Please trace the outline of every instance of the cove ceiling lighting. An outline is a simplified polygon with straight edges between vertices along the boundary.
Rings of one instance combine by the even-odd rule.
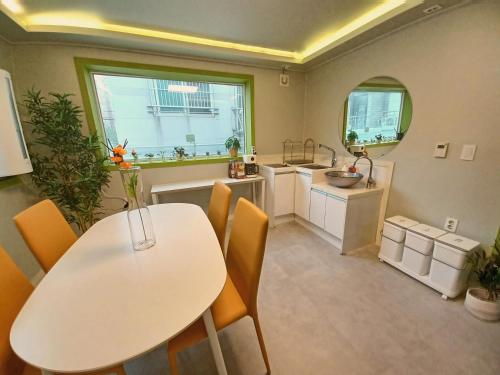
[[[158,39],[162,40],[230,50],[251,54],[264,58],[300,64],[309,61],[323,53],[375,26],[403,12],[423,3],[423,0],[395,0],[377,1],[374,7],[352,21],[337,29],[328,31],[305,47],[303,51],[289,51],[201,37],[106,22],[93,14],[77,12],[56,12],[31,14],[24,8],[19,0],[1,0],[1,9],[11,18],[28,32],[47,32],[72,33],[99,36],[114,36],[119,38],[128,35],[145,38]]]

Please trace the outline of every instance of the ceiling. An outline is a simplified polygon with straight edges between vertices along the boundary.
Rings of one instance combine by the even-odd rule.
[[[0,0],[0,35],[14,43],[37,42],[66,42],[179,54],[197,57],[233,60],[245,62],[260,62],[278,66],[288,64],[301,69],[336,55],[425,16],[422,10],[438,2],[434,0],[242,0],[127,0]],[[443,9],[464,2],[459,0],[439,0]]]

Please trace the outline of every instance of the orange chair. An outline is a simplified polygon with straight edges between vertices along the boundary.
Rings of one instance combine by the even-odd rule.
[[[211,223],[219,241],[221,248],[224,253],[225,241],[225,237],[228,217],[232,194],[231,188],[219,181],[214,184],[211,196],[207,215]]]
[[[10,346],[9,336],[11,327],[17,315],[33,290],[33,286],[8,255],[1,245],[0,247],[0,375],[41,375],[41,371],[27,364],[17,357]],[[120,375],[126,375],[123,366],[119,366],[105,370],[96,372],[86,373],[86,375],[101,375],[113,373]]]
[[[271,373],[270,366],[258,317],[257,306],[257,295],[265,248],[268,226],[268,216],[254,205],[244,198],[240,198],[235,209],[233,225],[231,230],[226,259],[228,274],[224,288],[213,304],[211,309],[216,329],[220,330],[246,316],[250,316],[253,320],[261,350],[268,374]],[[198,320],[177,336],[170,340],[167,347],[169,362],[172,374],[177,375],[178,371],[176,359],[176,353],[181,351],[207,337],[207,333],[202,318]]]
[[[52,201],[47,199],[38,203],[15,216],[14,219],[16,225],[28,247],[38,261],[45,272],[48,272],[52,267],[77,239],[77,237],[73,230],[57,207]]]

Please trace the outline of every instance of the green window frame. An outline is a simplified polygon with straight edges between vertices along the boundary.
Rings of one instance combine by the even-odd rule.
[[[74,62],[82,96],[84,111],[90,132],[95,132],[105,143],[104,125],[101,118],[95,87],[92,78],[92,74],[96,73],[111,74],[165,80],[178,80],[195,82],[244,84],[245,94],[245,145],[243,145],[243,153],[249,153],[255,145],[254,114],[254,75],[203,70],[166,66],[87,58],[75,57]],[[144,168],[168,167],[199,164],[223,163],[233,159],[226,155],[221,156],[201,157],[179,161],[163,161],[159,162],[139,161],[139,165]],[[101,150],[104,154],[108,153],[103,144]],[[114,165],[110,164],[110,168],[115,169]]]
[[[400,117],[400,129],[404,134],[408,129],[411,121],[412,113],[412,103],[411,98],[406,88],[403,86],[371,83],[373,84],[362,84],[357,87],[367,91],[381,91],[385,90],[389,91],[396,89],[403,92],[403,100]],[[343,118],[342,143],[345,145],[347,141],[346,138],[347,118],[348,112],[348,104],[349,96],[344,100]],[[365,144],[366,148],[380,147],[399,144],[399,140],[377,143]]]

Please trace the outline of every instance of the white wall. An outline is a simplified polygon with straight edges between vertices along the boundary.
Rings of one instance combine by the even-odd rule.
[[[39,267],[36,261],[29,251],[16,229],[12,219],[17,213],[28,207],[36,201],[36,197],[31,192],[28,187],[21,183],[17,183],[6,187],[0,187],[0,243],[13,258],[15,261],[29,277],[33,277],[38,271]],[[13,60],[13,46],[0,39],[0,69],[4,69],[11,73],[13,80],[15,79]]]
[[[408,88],[413,101],[413,119],[409,130],[401,144],[383,158],[396,161],[387,215],[404,214],[441,228],[447,215],[459,219],[458,233],[477,239],[486,244],[493,243],[500,221],[500,121],[500,3],[496,1],[478,1],[415,24],[319,67],[306,74],[305,135],[343,150],[338,128],[342,106],[347,93],[360,83],[374,76],[391,76],[399,80]],[[472,143],[478,146],[475,161],[468,162],[458,159],[463,143]],[[450,141],[448,159],[436,159],[432,157],[434,144],[440,141]]]

